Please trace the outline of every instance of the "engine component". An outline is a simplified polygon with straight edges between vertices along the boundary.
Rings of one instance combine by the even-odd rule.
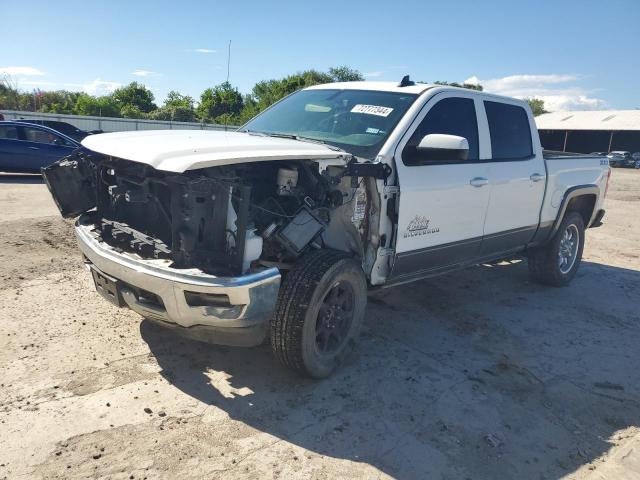
[[[262,238],[267,239],[271,237],[277,228],[278,224],[274,222],[267,226],[262,233]]]
[[[245,244],[243,260],[242,271],[245,272],[249,269],[251,263],[255,260],[259,259],[262,253],[263,238],[256,234],[256,229],[251,229],[247,231],[245,239]]]
[[[290,222],[282,228],[278,234],[278,238],[285,248],[296,256],[300,254],[311,241],[324,230],[325,225],[310,212],[307,208],[302,207]]]
[[[277,174],[277,191],[278,195],[283,196],[289,196],[294,194],[293,190],[297,187],[298,179],[298,170],[294,169],[280,168]]]

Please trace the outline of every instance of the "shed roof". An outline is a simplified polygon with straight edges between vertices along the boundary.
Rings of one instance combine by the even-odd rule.
[[[614,130],[635,130],[640,131],[640,110],[603,110],[601,111],[573,111],[555,112],[539,115],[536,119],[536,123],[539,130],[603,130],[607,131]]]

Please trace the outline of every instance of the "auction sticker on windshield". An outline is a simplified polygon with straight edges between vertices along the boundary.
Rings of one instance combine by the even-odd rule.
[[[351,110],[352,113],[360,113],[379,116],[386,117],[393,111],[393,108],[386,107],[382,106],[369,105],[361,104],[356,104]]]

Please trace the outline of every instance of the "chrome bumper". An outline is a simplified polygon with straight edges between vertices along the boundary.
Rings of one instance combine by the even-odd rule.
[[[95,269],[117,280],[125,303],[132,310],[149,319],[165,326],[174,328],[186,336],[211,343],[240,346],[251,346],[261,344],[266,336],[269,318],[275,307],[280,281],[280,274],[276,267],[238,277],[218,277],[207,274],[198,269],[172,269],[168,260],[146,260],[132,254],[120,253],[104,242],[99,240],[93,224],[85,217],[80,217],[76,223],[75,232],[81,250],[88,263]],[[189,302],[185,293],[212,295],[213,301],[200,305]],[[151,297],[160,301],[149,301]]]

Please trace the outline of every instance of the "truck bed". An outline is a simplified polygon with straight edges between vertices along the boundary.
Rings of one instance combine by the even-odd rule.
[[[543,150],[543,156],[545,160],[558,160],[567,159],[590,158],[607,158],[588,154],[569,152],[556,151],[548,150]]]

